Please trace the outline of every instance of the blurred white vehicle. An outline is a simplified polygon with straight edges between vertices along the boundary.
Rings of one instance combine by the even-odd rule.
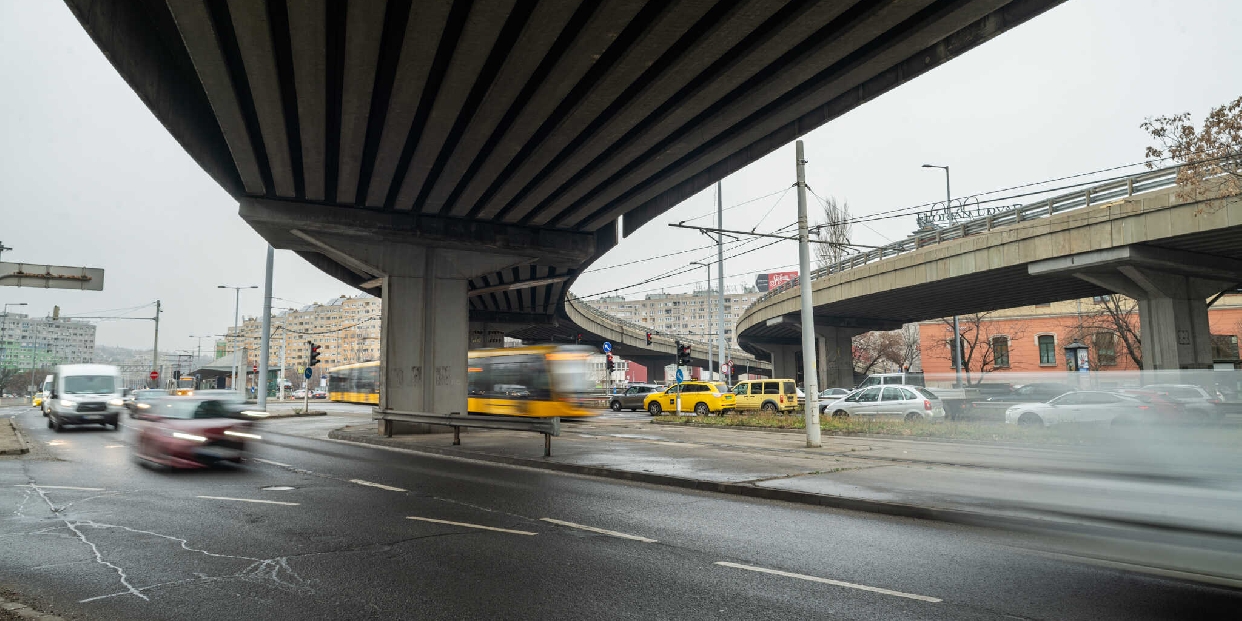
[[[1005,417],[1006,422],[1010,424],[1047,426],[1060,423],[1095,422],[1110,423],[1120,417],[1137,417],[1151,407],[1137,398],[1117,393],[1102,391],[1075,391],[1059,396],[1045,403],[1034,402],[1017,404],[1008,408]]]

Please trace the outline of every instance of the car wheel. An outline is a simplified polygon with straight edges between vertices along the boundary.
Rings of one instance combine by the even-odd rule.
[[[651,416],[659,416],[662,411],[661,405],[657,402],[653,402],[649,405],[648,410]]]
[[[761,411],[769,415],[777,413],[777,407],[775,403],[769,401],[762,404]]]
[[[619,401],[614,400],[610,403],[610,407],[612,411],[616,412],[620,412],[622,408]]]
[[[1032,412],[1025,412],[1020,415],[1017,421],[1018,425],[1031,426],[1043,426],[1044,422],[1038,415]]]
[[[49,417],[47,421],[47,426],[50,430],[55,428],[53,420]]]
[[[915,412],[910,412],[905,415],[905,421],[908,423],[913,423],[922,421],[923,417],[919,414]]]
[[[707,404],[703,402],[698,402],[694,407],[694,411],[697,416],[704,417],[708,416],[711,413]]]
[[[849,413],[844,410],[840,409],[833,412],[832,417],[835,418],[849,418]]]
[[[58,420],[53,417],[49,417],[49,422],[53,430],[57,433],[63,432],[63,426]]]

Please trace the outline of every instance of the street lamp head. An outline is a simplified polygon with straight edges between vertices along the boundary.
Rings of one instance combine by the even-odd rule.
[[[939,165],[927,164],[923,164],[922,167],[925,168],[931,168],[948,169],[948,166]]]
[[[219,285],[218,288],[225,289],[230,288],[230,287],[223,285]]]

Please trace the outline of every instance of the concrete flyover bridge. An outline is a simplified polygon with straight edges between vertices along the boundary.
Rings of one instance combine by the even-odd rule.
[[[123,78],[194,160],[240,203],[240,215],[276,248],[293,250],[337,279],[383,296],[383,407],[414,412],[464,412],[468,334],[475,330],[507,331],[559,321],[573,277],[627,234],[696,192],[807,132],[1056,5],[1060,0],[719,1],[561,0],[135,0],[124,2],[65,0],[72,12]]]
[[[822,385],[848,385],[853,382],[850,338],[866,331],[895,328],[904,323],[1114,293],[1138,299],[1144,361],[1153,369],[1210,368],[1212,360],[1207,315],[1208,299],[1242,284],[1242,197],[1181,200],[1174,169],[1164,169],[1125,178],[933,232],[913,236],[880,249],[853,256],[813,273],[813,304],[818,347],[817,361]],[[771,358],[776,376],[790,375],[801,361],[798,288],[796,282],[765,295],[745,311],[738,324],[739,344],[750,352]]]
[[[557,325],[539,325],[517,331],[514,336],[531,340],[558,342],[574,342],[580,334],[584,343],[598,346],[605,342],[612,343],[614,354],[642,365],[648,370],[648,380],[653,381],[671,379],[664,376],[665,366],[675,362],[677,341],[690,345],[692,365],[706,367],[708,350],[716,344],[689,338],[652,331],[649,327],[612,316],[569,293],[564,304],[565,318]],[[738,372],[771,375],[771,363],[757,358],[745,350],[731,350],[727,354],[734,362]],[[646,336],[650,332],[652,336],[651,346],[646,343]],[[714,359],[716,366],[720,362]]]

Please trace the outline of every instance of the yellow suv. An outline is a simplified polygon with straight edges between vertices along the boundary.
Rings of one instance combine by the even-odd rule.
[[[648,395],[644,401],[644,407],[653,417],[665,412],[693,412],[699,416],[706,416],[712,413],[729,413],[735,408],[734,395],[729,392],[727,385],[721,382],[689,381],[669,386],[666,390]],[[680,395],[680,411],[677,402]]]
[[[735,408],[739,411],[761,411],[767,414],[788,413],[797,411],[799,399],[795,382],[790,379],[765,379],[743,381],[738,383],[733,390],[735,397]]]

